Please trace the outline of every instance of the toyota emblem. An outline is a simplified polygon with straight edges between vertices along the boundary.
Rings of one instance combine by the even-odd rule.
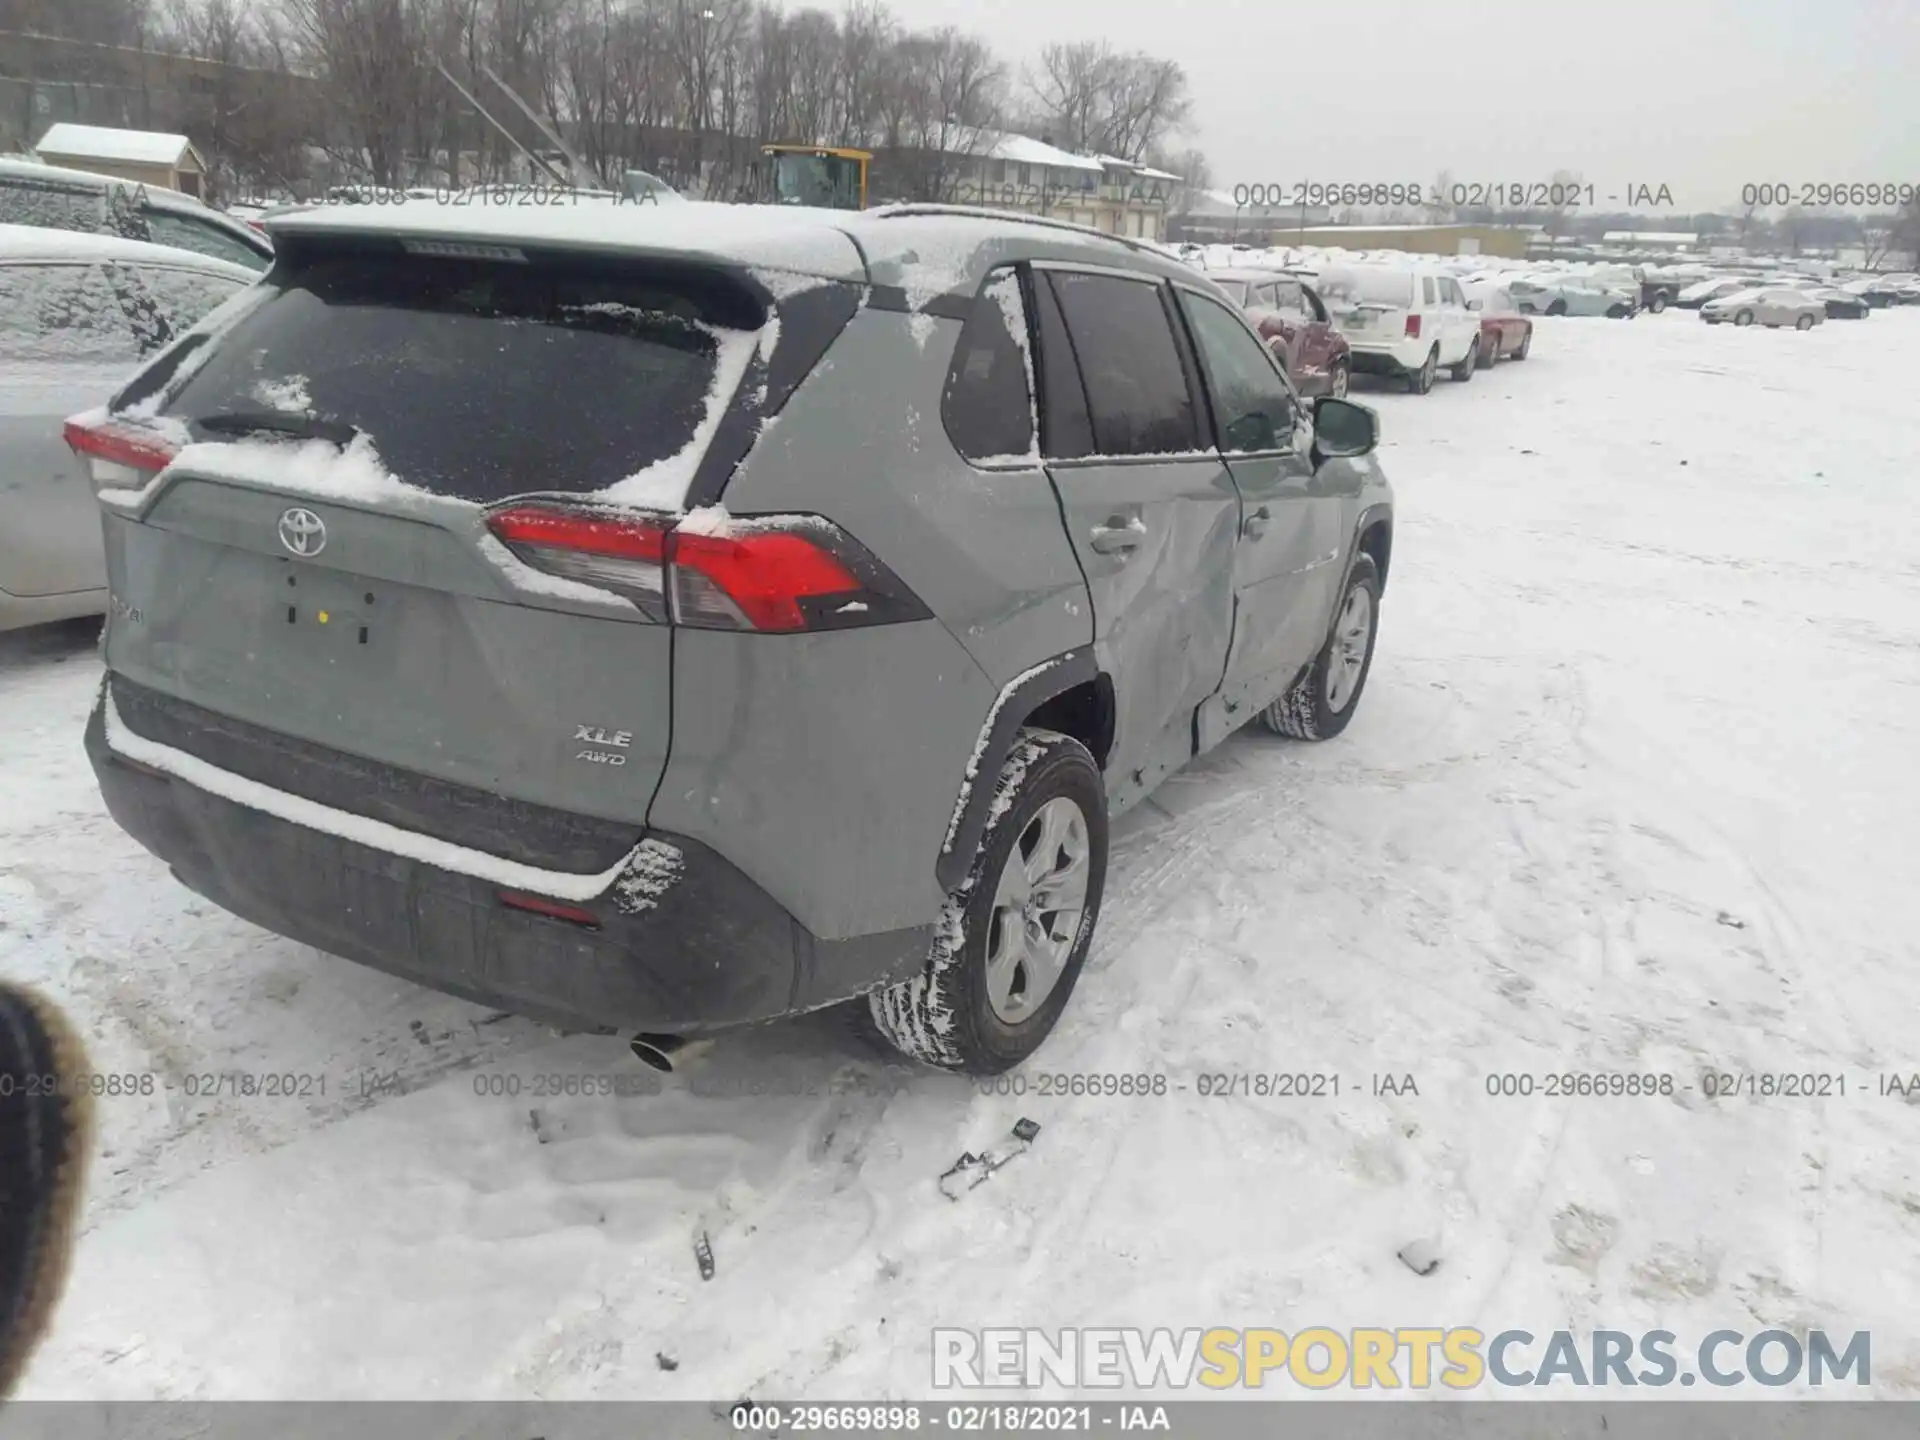
[[[327,539],[326,524],[316,513],[303,507],[292,507],[283,512],[278,524],[278,535],[283,546],[294,555],[306,558],[316,556],[324,549]]]

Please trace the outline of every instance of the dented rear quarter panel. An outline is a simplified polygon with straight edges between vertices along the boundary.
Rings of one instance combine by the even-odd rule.
[[[1003,686],[1034,665],[1092,640],[1091,608],[1047,478],[1039,465],[983,470],[960,459],[941,424],[941,397],[959,321],[864,307],[762,435],[721,494],[729,514],[815,513],[834,521],[884,561],[926,604],[936,619],[797,637],[682,630],[675,635],[673,745],[650,823],[715,844],[823,940],[925,923],[936,916],[944,896],[934,876],[942,845],[981,730]]]

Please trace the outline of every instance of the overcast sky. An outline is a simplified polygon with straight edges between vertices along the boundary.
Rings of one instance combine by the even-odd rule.
[[[1577,170],[1605,196],[1633,185],[1670,186],[1679,210],[1735,207],[1743,182],[1920,182],[1920,0],[1177,0],[888,0],[898,19],[917,28],[951,24],[987,39],[1009,60],[1028,58],[1047,42],[1094,38],[1176,59],[1187,69],[1196,103],[1197,139],[1221,183],[1415,181],[1427,186],[1444,169],[1457,181],[1547,181],[1557,169]]]

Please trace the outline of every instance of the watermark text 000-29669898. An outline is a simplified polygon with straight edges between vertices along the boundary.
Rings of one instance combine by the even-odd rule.
[[[1581,180],[1544,180],[1491,179],[1427,185],[1411,180],[1314,181],[1275,181],[1236,185],[1231,192],[1236,207],[1261,210],[1283,210],[1297,207],[1416,206],[1452,210],[1484,207],[1497,210],[1568,210],[1582,208],[1665,209],[1675,204],[1671,186],[1661,181],[1601,185]]]

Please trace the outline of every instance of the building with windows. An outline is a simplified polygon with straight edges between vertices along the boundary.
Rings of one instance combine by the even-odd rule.
[[[1087,226],[1107,233],[1158,241],[1166,239],[1167,217],[1174,207],[1181,181],[1169,172],[1113,156],[1075,154],[1029,136],[983,131],[958,133],[948,149],[931,154],[926,151],[877,151],[870,193],[877,201],[935,195],[947,202],[1016,211]],[[937,179],[926,173],[937,167]]]

